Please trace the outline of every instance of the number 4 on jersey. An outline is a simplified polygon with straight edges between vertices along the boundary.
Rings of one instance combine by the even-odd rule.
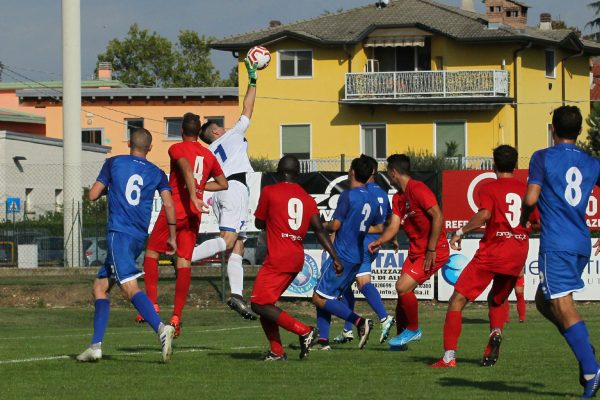
[[[200,156],[196,156],[193,172],[194,179],[196,180],[198,186],[199,185],[200,185],[202,181],[203,177],[204,157]]]

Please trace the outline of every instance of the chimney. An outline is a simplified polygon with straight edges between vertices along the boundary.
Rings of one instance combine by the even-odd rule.
[[[540,20],[539,29],[545,31],[552,30],[552,18],[550,13],[544,13],[540,14]]]
[[[474,1],[475,0],[462,0],[461,7],[463,10],[471,12],[475,12]]]
[[[281,21],[277,20],[271,20],[269,23],[269,27],[271,28],[280,26],[282,25]]]
[[[529,6],[526,5],[516,0],[485,0],[486,14],[489,24],[492,25],[503,24],[519,30],[524,29],[527,25],[527,14]]]
[[[98,79],[101,80],[112,80],[112,64],[109,62],[99,62],[98,65]]]

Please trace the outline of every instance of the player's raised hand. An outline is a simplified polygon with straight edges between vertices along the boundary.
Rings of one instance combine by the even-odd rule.
[[[372,242],[368,245],[368,248],[369,252],[373,254],[374,253],[380,249],[382,244],[379,239]]]
[[[173,237],[169,236],[168,240],[167,238],[167,243],[170,248],[170,250],[166,251],[166,254],[169,255],[173,255],[176,253],[177,247],[176,237]]]
[[[254,82],[254,86],[256,84],[257,76],[257,71],[258,63],[251,64],[247,57],[246,59],[245,57],[244,62],[245,66],[248,73],[248,75],[249,81]]]
[[[344,269],[343,265],[340,260],[336,257],[335,259],[334,257],[333,263],[334,269],[336,273],[338,276],[342,274]]]
[[[462,250],[461,243],[461,236],[454,234],[451,239],[449,244],[452,249],[455,250],[459,251]]]
[[[600,239],[597,239],[597,240],[593,246],[595,249],[594,255],[597,256],[599,253],[600,255]]]

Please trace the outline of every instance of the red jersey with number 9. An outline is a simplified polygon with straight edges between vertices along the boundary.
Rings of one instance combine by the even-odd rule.
[[[185,158],[191,166],[195,182],[197,197],[201,199],[208,179],[224,174],[217,160],[211,151],[196,141],[184,141],[175,144],[170,147],[168,151],[170,158],[170,170],[169,183],[172,188],[172,194],[178,216],[183,212],[189,216],[198,215],[202,212],[196,208],[190,201],[189,193],[186,187],[185,180],[177,162],[180,158]]]
[[[312,216],[319,213],[315,200],[299,185],[295,183],[283,182],[263,187],[255,214],[255,218],[266,222],[268,256],[265,260],[264,264],[283,272],[298,272],[302,270],[304,263],[304,253],[303,240],[308,230]]]
[[[522,201],[527,189],[526,184],[514,178],[500,178],[495,181],[482,185],[478,193],[479,195],[478,210],[486,209],[490,212],[491,216],[486,225],[484,236],[480,241],[478,250],[474,258],[483,267],[494,272],[509,275],[518,276],[524,266],[529,249],[528,242],[531,229],[523,228],[520,223]],[[530,222],[539,220],[539,215],[536,209],[530,218]]]

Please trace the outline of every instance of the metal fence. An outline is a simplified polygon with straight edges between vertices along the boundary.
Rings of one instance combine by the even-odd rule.
[[[472,70],[450,71],[438,71],[384,72],[346,73],[345,100],[386,99],[411,98],[484,97],[509,96],[509,72],[502,70]]]

